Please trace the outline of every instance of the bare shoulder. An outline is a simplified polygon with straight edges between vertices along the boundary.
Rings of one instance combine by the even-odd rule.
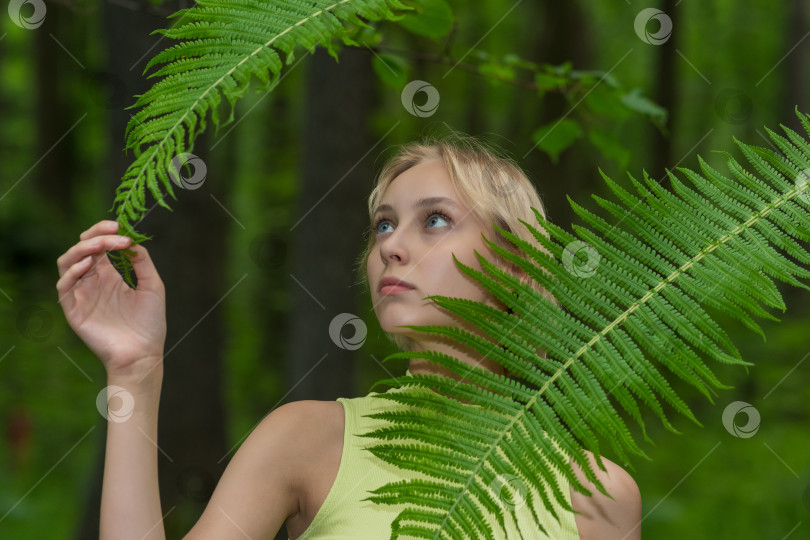
[[[256,430],[257,432],[274,431],[280,428],[289,430],[289,435],[295,434],[297,438],[308,438],[322,434],[339,419],[342,424],[343,414],[343,407],[338,401],[301,400],[287,403],[275,409],[262,420]]]
[[[603,457],[602,461],[606,470],[600,469],[592,452],[585,451],[592,468],[610,496],[608,497],[601,493],[593,483],[588,480],[583,470],[572,462],[577,479],[591,492],[592,496],[585,495],[571,488],[572,507],[580,513],[574,515],[581,540],[599,539],[604,540],[638,540],[641,536],[641,499],[639,489],[634,479],[622,467]]]
[[[263,441],[262,447],[271,451],[275,445],[284,445],[285,450],[278,454],[284,457],[284,462],[275,464],[288,469],[290,476],[290,486],[300,497],[301,506],[305,505],[312,491],[312,482],[321,477],[332,468],[327,453],[334,449],[336,441],[342,443],[343,439],[344,420],[343,405],[336,401],[303,400],[286,403],[269,414],[256,429]]]
[[[272,451],[279,450],[276,454],[292,460],[304,456],[313,449],[306,447],[307,443],[314,443],[334,433],[337,421],[343,417],[343,411],[340,403],[333,401],[302,400],[287,403],[278,407],[269,413],[256,427],[249,437],[246,443],[252,438],[257,439],[257,446],[261,446],[266,451]]]
[[[300,515],[310,492],[312,464],[318,462],[338,429],[342,429],[342,405],[338,402],[303,400],[284,404],[271,411],[254,429],[241,445],[227,466],[201,518],[185,538],[197,540],[241,538],[246,534],[253,538],[274,536],[284,524]]]
[[[332,442],[338,437],[342,441],[344,426],[344,410],[342,404],[336,401],[303,400],[286,404],[278,409],[287,408],[285,422],[289,423],[290,428],[295,430],[295,452],[300,462],[311,464],[309,459],[319,457],[326,442]]]

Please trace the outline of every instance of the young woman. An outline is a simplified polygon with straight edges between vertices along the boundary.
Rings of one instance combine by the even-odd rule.
[[[518,269],[505,264],[484,244],[481,234],[509,249],[509,244],[491,228],[492,223],[530,240],[519,220],[536,223],[530,207],[543,211],[543,206],[531,182],[511,160],[500,156],[472,138],[458,136],[406,145],[384,167],[369,200],[371,228],[367,246],[359,260],[362,276],[368,285],[377,318],[386,334],[404,351],[435,350],[445,352],[473,366],[504,373],[500,365],[454,343],[402,327],[406,325],[457,325],[473,333],[477,330],[424,298],[433,294],[467,298],[506,309],[496,298],[461,273],[452,258],[480,270],[475,251],[531,283]],[[199,520],[186,539],[272,539],[284,524],[292,540],[387,538],[391,523],[401,508],[364,502],[367,491],[408,475],[360,450],[369,443],[355,434],[378,424],[364,416],[382,406],[380,400],[366,396],[329,402],[310,400],[287,403],[266,416],[233,456]],[[134,246],[138,290],[130,289],[109,262],[104,251],[129,248],[130,238],[116,235],[118,224],[102,220],[80,235],[80,240],[57,260],[60,277],[56,288],[69,325],[105,365],[109,384],[121,387],[132,395],[135,409],[126,421],[109,420],[101,509],[101,539],[165,539],[158,489],[157,460],[157,420],[166,327],[164,286],[144,246]],[[532,538],[621,540],[640,538],[641,504],[637,485],[623,469],[605,459],[606,471],[595,470],[611,497],[604,497],[577,467],[578,479],[595,494],[588,498],[561,483],[577,513],[564,512],[559,524],[541,505],[536,507],[548,535],[538,534]],[[460,378],[442,367],[424,360],[411,360],[407,374],[433,373]],[[503,511],[515,510],[523,530],[531,516],[525,504],[509,500]]]

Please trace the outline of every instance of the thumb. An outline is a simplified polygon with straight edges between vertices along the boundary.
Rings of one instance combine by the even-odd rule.
[[[130,246],[130,250],[137,254],[131,260],[132,265],[138,280],[138,288],[140,289],[142,285],[149,289],[153,289],[164,286],[146,248],[139,244]]]

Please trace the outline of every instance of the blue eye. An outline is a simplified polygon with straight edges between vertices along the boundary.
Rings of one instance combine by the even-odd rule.
[[[428,221],[432,221],[434,217],[437,217],[442,220],[447,221],[447,220],[443,215],[439,213],[436,213],[431,215],[431,219]]]
[[[423,220],[427,220],[431,217],[430,222],[435,216],[445,221],[449,226],[452,221],[449,217],[439,210],[437,209],[433,209],[431,210],[427,210],[423,215]],[[376,219],[374,225],[374,229],[376,234],[382,234],[388,231],[381,232],[379,229],[381,225],[386,224],[391,225],[386,219],[380,217]],[[436,228],[434,227],[427,227],[430,228]]]

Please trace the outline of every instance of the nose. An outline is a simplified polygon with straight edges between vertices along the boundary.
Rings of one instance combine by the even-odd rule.
[[[393,260],[402,263],[407,262],[408,257],[405,240],[402,228],[398,228],[391,233],[387,234],[385,239],[381,240],[380,253],[382,261],[386,264]]]

